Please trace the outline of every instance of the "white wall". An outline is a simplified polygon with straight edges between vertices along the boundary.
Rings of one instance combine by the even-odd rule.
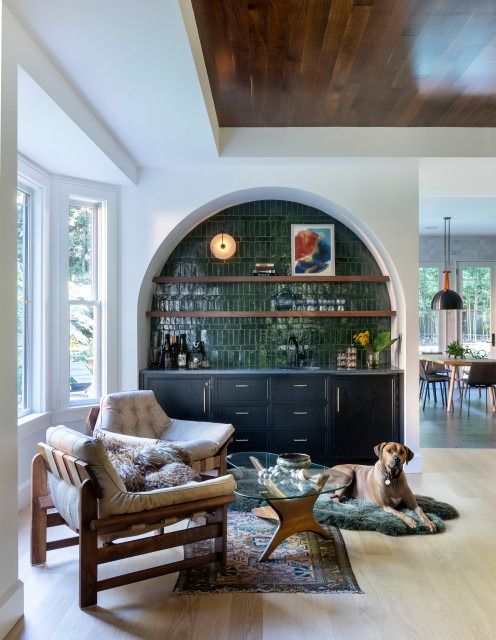
[[[18,578],[17,547],[17,423],[16,350],[16,166],[17,148],[16,125],[16,69],[14,65],[6,63],[5,48],[7,33],[0,13],[0,36],[2,70],[0,96],[1,100],[0,129],[0,268],[2,275],[0,279],[0,299],[3,307],[0,316],[0,350],[2,361],[0,372],[0,440],[1,444],[0,491],[1,516],[0,523],[0,637],[4,636],[23,613],[23,584]]]
[[[285,164],[232,161],[228,164],[221,160],[214,165],[142,171],[139,187],[124,187],[122,193],[120,289],[121,309],[121,389],[137,388],[139,368],[146,365],[149,326],[145,319],[145,311],[150,306],[151,278],[158,273],[164,261],[180,239],[201,220],[226,207],[240,202],[268,198],[300,201],[324,210],[344,222],[360,235],[383,264],[383,271],[391,275],[394,303],[398,311],[398,319],[393,325],[393,333],[403,335],[399,363],[405,370],[405,427],[406,443],[417,452],[419,440],[417,348],[418,328],[417,316],[418,220],[418,164],[411,160],[350,160],[290,163]]]

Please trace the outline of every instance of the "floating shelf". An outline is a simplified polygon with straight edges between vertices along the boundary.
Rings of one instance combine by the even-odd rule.
[[[386,275],[380,275],[332,276],[258,276],[246,276],[158,276],[153,278],[153,282],[158,284],[177,283],[237,283],[244,282],[265,284],[276,283],[308,283],[313,282],[324,283],[373,282],[380,283],[389,282],[390,278]]]
[[[343,311],[224,311],[147,311],[146,317],[166,317],[217,318],[250,317],[285,318],[308,317],[318,318],[333,317],[391,317],[396,316],[396,311],[389,310]]]

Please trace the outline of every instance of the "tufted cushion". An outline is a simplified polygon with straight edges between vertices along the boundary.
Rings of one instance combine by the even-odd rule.
[[[195,421],[172,419],[170,424],[161,435],[160,440],[171,442],[187,450],[190,455],[193,462],[206,459],[217,454],[220,449],[225,445],[234,432],[234,428],[232,424]]]
[[[129,493],[108,458],[102,442],[61,425],[48,428],[46,441],[50,445],[88,463],[100,486],[103,496],[98,502],[99,517],[127,513],[135,513],[150,509],[231,494],[236,486],[232,475],[226,475],[202,482],[194,482],[183,485],[144,492]],[[79,493],[67,482],[49,474],[50,487],[54,503],[57,509],[74,530],[78,529],[78,519]]]
[[[148,390],[114,393],[107,395],[102,399],[97,427],[98,429],[126,435],[158,439],[170,424],[171,420],[166,414],[158,403],[152,390]]]

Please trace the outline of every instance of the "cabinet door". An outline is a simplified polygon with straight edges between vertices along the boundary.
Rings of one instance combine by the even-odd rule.
[[[210,405],[211,383],[210,377],[205,377],[181,375],[176,376],[153,374],[142,377],[141,388],[153,390],[158,401],[169,417],[180,419],[201,421],[210,419]]]
[[[333,416],[331,423],[331,444],[330,457],[349,462],[370,462],[375,460],[374,446],[383,441],[399,441],[399,393],[397,376],[383,375],[351,375],[349,376],[336,376],[333,380],[333,392],[332,396]]]

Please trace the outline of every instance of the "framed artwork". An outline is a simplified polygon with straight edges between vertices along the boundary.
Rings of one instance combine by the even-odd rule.
[[[335,276],[334,224],[291,224],[291,244],[292,266],[291,271],[292,275],[305,276]]]

